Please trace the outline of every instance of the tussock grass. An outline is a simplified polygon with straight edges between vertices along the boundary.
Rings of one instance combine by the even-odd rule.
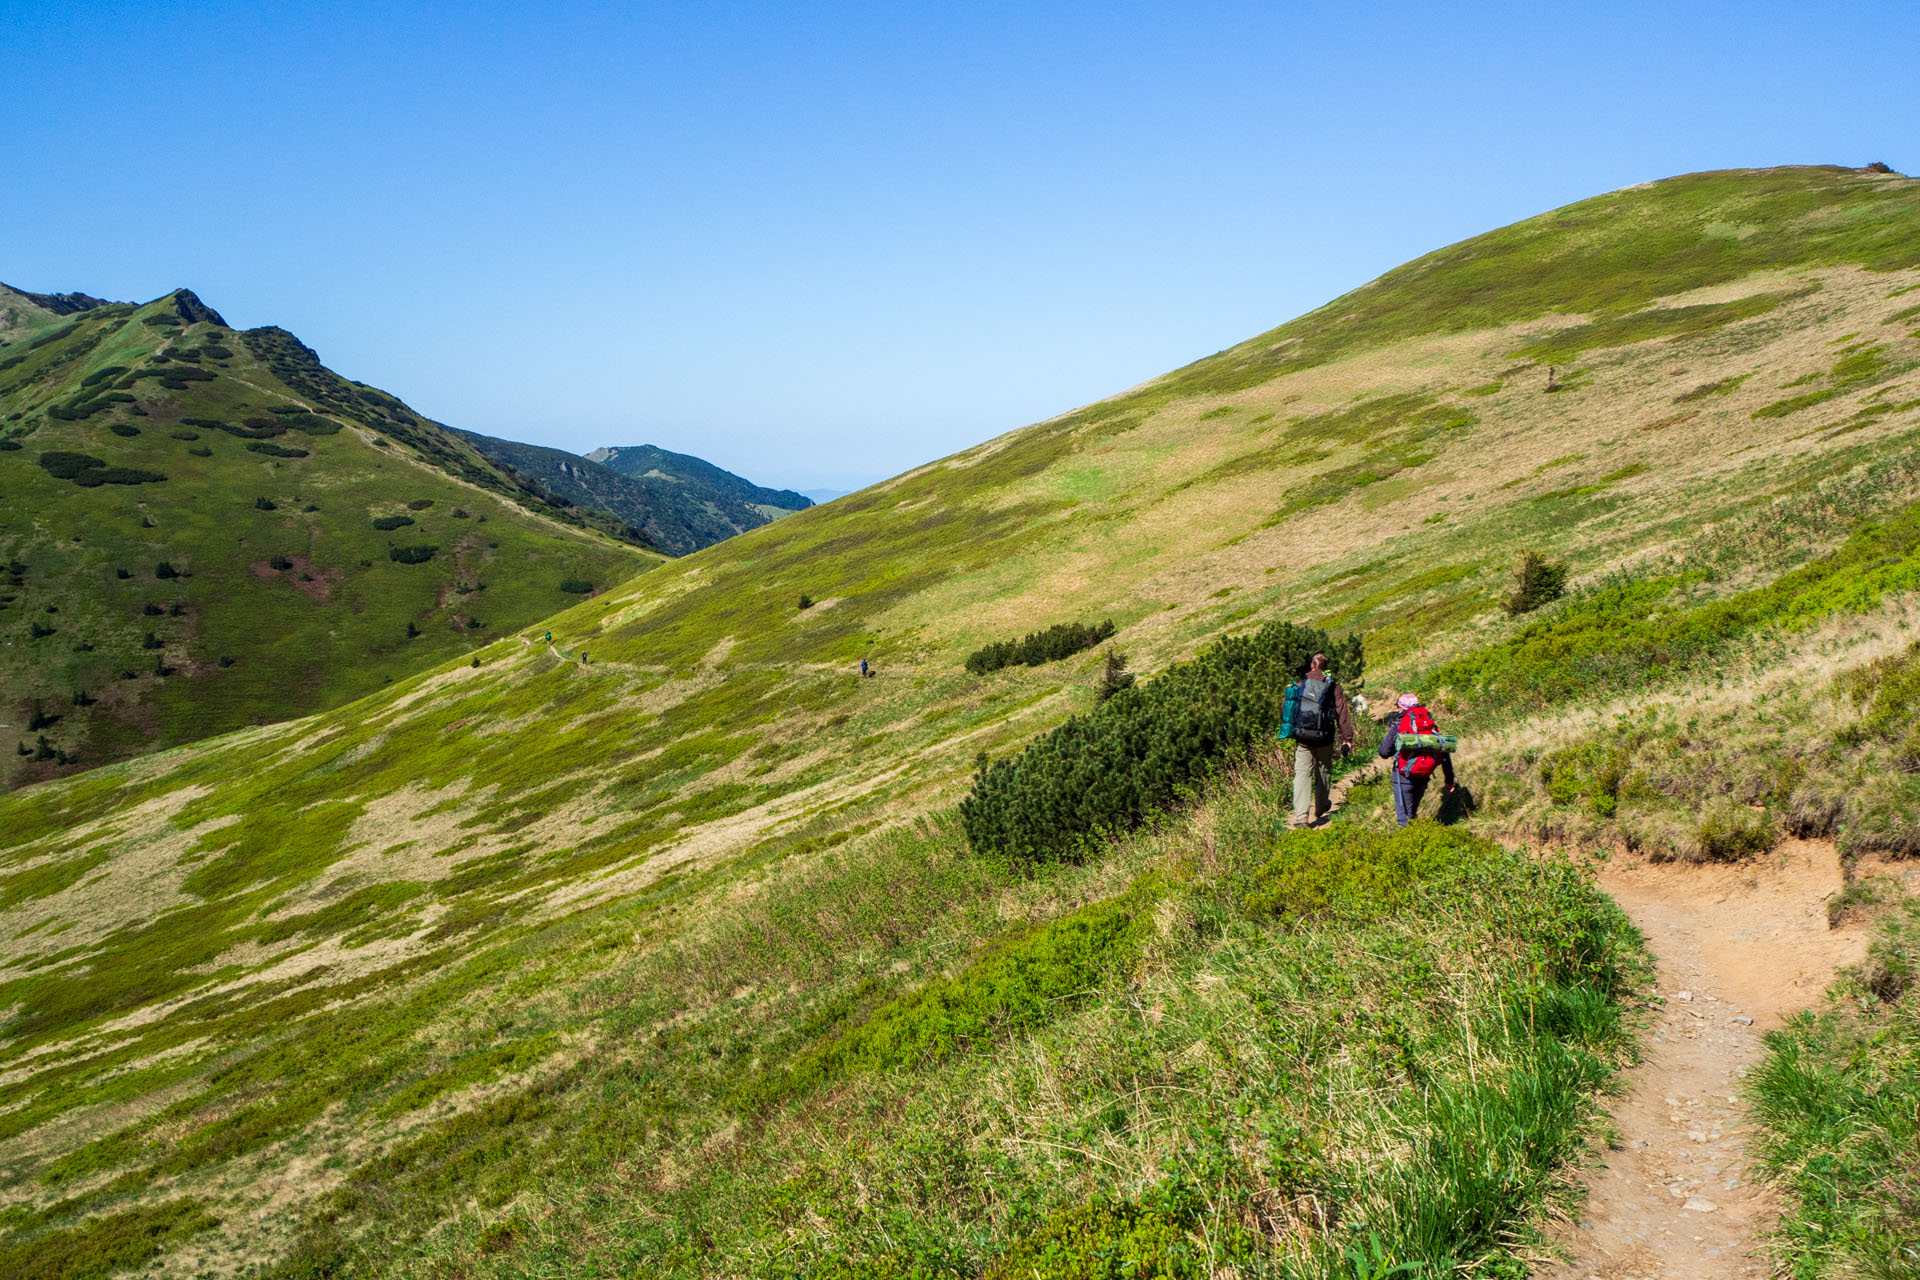
[[[1782,1269],[1802,1280],[1831,1276],[1871,1276],[1894,1280],[1920,1276],[1920,995],[1920,899],[1910,899],[1883,917],[1866,961],[1835,985],[1825,1009],[1800,1015],[1766,1037],[1768,1055],[1748,1083],[1754,1113],[1761,1125],[1760,1162],[1788,1192],[1789,1206],[1774,1243]]]

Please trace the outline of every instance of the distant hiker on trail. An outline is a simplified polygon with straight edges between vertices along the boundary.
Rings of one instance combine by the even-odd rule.
[[[863,658],[860,664],[861,675],[863,678],[869,675],[869,669],[867,660]]]
[[[1451,739],[1440,734],[1434,719],[1415,694],[1405,693],[1397,701],[1397,710],[1378,749],[1379,758],[1393,760],[1391,783],[1397,823],[1403,828],[1417,816],[1418,809],[1436,765],[1442,769],[1447,794],[1452,794],[1456,786],[1451,757]]]
[[[1336,745],[1343,751],[1351,751],[1355,736],[1347,693],[1327,669],[1327,655],[1314,654],[1298,690],[1298,705],[1291,722],[1294,751],[1292,824],[1296,826],[1308,825],[1325,817],[1331,807],[1330,780]]]

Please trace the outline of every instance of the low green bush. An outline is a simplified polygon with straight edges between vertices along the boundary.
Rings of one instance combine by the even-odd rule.
[[[1203,651],[1192,663],[1174,666],[1160,676],[1121,691],[1086,715],[1072,717],[1009,759],[981,762],[970,793],[958,806],[962,824],[973,850],[1021,860],[1073,859],[1098,832],[1132,828],[1149,813],[1170,803],[1179,790],[1234,754],[1271,735],[1278,727],[1285,684],[1301,674],[1315,651],[1329,654],[1334,672],[1352,687],[1363,677],[1363,649],[1358,635],[1338,640],[1317,629],[1276,622],[1249,636],[1227,637]]]
[[[1702,861],[1734,861],[1770,850],[1778,840],[1778,833],[1770,813],[1764,809],[1753,809],[1726,798],[1720,798],[1708,803],[1702,810],[1695,826],[1695,855]]]
[[[39,464],[52,475],[69,480],[78,485],[90,488],[106,484],[131,485],[163,482],[167,478],[164,474],[135,468],[109,466],[102,460],[85,454],[51,450],[40,455]]]
[[[251,441],[245,446],[248,451],[254,452],[277,458],[292,459],[299,459],[309,457],[309,450],[286,447],[263,441]]]
[[[219,1224],[196,1199],[178,1198],[87,1221],[79,1226],[49,1231],[25,1240],[0,1242],[0,1275],[45,1280],[96,1280],[141,1266]]]
[[[995,641],[970,654],[965,661],[965,669],[974,675],[983,675],[1017,663],[1035,666],[1073,656],[1106,640],[1115,634],[1114,623],[1109,619],[1093,626],[1076,623],[1057,624],[1043,631],[1030,632],[1020,641]]]
[[[51,475],[63,479],[73,479],[88,469],[105,468],[104,460],[82,453],[62,451],[48,451],[39,456],[39,465]]]
[[[592,594],[595,585],[589,581],[578,579],[567,579],[560,583],[559,588],[564,593],[581,595]]]
[[[1152,907],[1164,891],[1158,881],[1148,878],[1117,897],[1090,904],[1036,928],[1017,931],[994,945],[955,976],[938,978],[879,1006],[864,1020],[801,1055],[784,1074],[762,1081],[752,1091],[754,1101],[765,1101],[853,1071],[916,1067],[1058,1017],[1064,1003],[1083,996],[1130,965],[1153,930]]]
[[[389,548],[389,559],[395,563],[406,564],[420,564],[431,560],[439,548],[436,545],[423,545],[397,546]]]
[[[371,522],[374,529],[385,532],[389,532],[416,523],[411,516],[401,515],[394,515],[376,518]]]
[[[1102,1199],[1052,1213],[1037,1228],[1015,1242],[985,1274],[985,1280],[1209,1280],[1219,1274],[1218,1264],[1229,1259],[1252,1261],[1259,1256],[1252,1237],[1244,1228],[1229,1238],[1202,1241],[1195,1230],[1207,1220],[1203,1199],[1179,1194],[1178,1188],[1158,1187],[1140,1201]]]
[[[1563,562],[1550,561],[1539,551],[1528,550],[1523,553],[1516,571],[1515,589],[1504,602],[1506,611],[1511,617],[1530,612],[1563,595],[1569,567]]]
[[[1241,892],[1241,908],[1251,916],[1308,919],[1328,913],[1350,921],[1378,919],[1400,910],[1420,882],[1485,860],[1497,853],[1496,847],[1457,828],[1422,821],[1393,831],[1366,831],[1348,828],[1293,831],[1278,838],[1271,856],[1248,876]]]

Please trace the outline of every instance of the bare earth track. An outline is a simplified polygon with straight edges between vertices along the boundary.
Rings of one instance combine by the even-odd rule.
[[[1840,967],[1862,958],[1869,930],[1860,922],[1829,930],[1825,902],[1844,884],[1838,858],[1829,841],[1788,841],[1767,857],[1735,867],[1616,862],[1602,870],[1601,883],[1643,931],[1657,963],[1657,1011],[1645,1037],[1646,1059],[1624,1075],[1627,1087],[1612,1111],[1619,1145],[1583,1177],[1588,1195],[1579,1221],[1558,1240],[1565,1258],[1542,1270],[1551,1280],[1700,1280],[1767,1275],[1765,1237],[1778,1213],[1771,1194],[1749,1171],[1741,1078],[1764,1053],[1760,1035],[1792,1013],[1814,1004]]]

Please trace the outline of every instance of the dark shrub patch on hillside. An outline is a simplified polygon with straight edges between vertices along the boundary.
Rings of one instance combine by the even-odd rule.
[[[567,579],[560,584],[560,590],[565,593],[582,595],[591,594],[594,589],[594,585],[588,581],[576,579]]]
[[[276,555],[270,558],[269,564],[272,569],[278,571],[290,570],[293,566],[292,561],[284,555]]]
[[[187,450],[191,455],[204,458],[212,456],[212,450],[204,446],[196,446]]]
[[[106,367],[86,376],[80,383],[82,388],[91,388],[129,371],[127,367],[114,365]]]
[[[308,451],[304,449],[286,447],[262,441],[251,441],[245,446],[248,451],[254,452],[278,458],[298,459],[310,456]]]
[[[411,516],[401,515],[390,516],[375,518],[372,522],[374,529],[382,531],[392,531],[416,523]]]
[[[1028,633],[1022,640],[993,642],[970,654],[964,664],[972,674],[981,675],[1018,663],[1035,666],[1073,656],[1110,638],[1115,632],[1114,623],[1109,619],[1092,627],[1078,623],[1059,624],[1045,630]]]
[[[1564,587],[1569,567],[1563,562],[1550,561],[1538,551],[1528,550],[1523,553],[1516,571],[1515,589],[1505,602],[1506,613],[1513,616],[1532,611],[1564,594]]]
[[[109,428],[112,433],[123,438],[130,438],[140,436],[140,429],[129,424],[119,423],[113,423]]]
[[[46,411],[48,417],[62,421],[82,421],[110,407],[110,403],[103,397],[97,398],[76,398],[65,403],[49,406]]]
[[[277,510],[277,504],[264,497],[256,497],[253,504],[254,509],[262,511],[272,511]]]
[[[132,485],[161,482],[167,478],[164,474],[135,468],[109,467],[104,461],[86,454],[58,451],[42,453],[39,460],[41,466],[55,477],[69,480],[83,487],[97,487],[104,484]]]
[[[1103,831],[1131,828],[1216,764],[1273,733],[1279,722],[1285,684],[1300,674],[1315,651],[1329,654],[1335,674],[1355,686],[1364,672],[1363,647],[1358,635],[1338,640],[1317,629],[1276,622],[1249,636],[1227,637],[1203,651],[1192,663],[1174,666],[1156,679],[1125,689],[1087,715],[1073,717],[1008,760],[984,761],[959,812],[972,849],[1019,859],[1048,860],[1074,856],[1087,839]]]
[[[106,467],[105,461],[86,454],[60,451],[51,451],[40,454],[39,464],[50,474],[58,478],[72,480],[86,470]]]
[[[157,563],[155,569],[155,579],[167,580],[177,578],[180,574],[170,562],[164,560]]]
[[[411,501],[407,504],[409,509],[415,511],[422,511],[431,508],[434,504],[434,500],[430,499],[418,499]]]
[[[389,557],[391,561],[403,564],[418,564],[430,561],[438,550],[436,545],[397,546],[389,548]]]
[[[196,441],[201,438],[197,432],[186,430],[178,430],[170,433],[172,439],[183,441]]]

